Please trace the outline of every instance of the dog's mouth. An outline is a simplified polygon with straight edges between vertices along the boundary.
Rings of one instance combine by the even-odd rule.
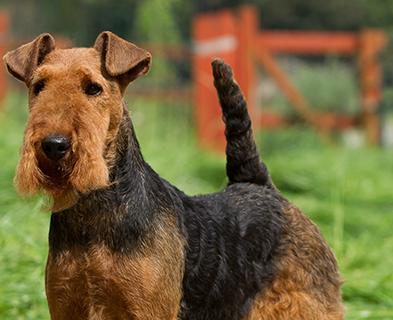
[[[41,181],[45,189],[63,189],[69,187],[69,180],[74,164],[72,153],[72,151],[68,151],[59,159],[50,159],[45,153],[40,146],[37,146],[36,153],[38,169],[41,171],[43,177],[43,181]]]
[[[77,202],[79,195],[95,190],[109,186],[109,172],[106,160],[101,152],[95,152],[97,148],[92,149],[91,144],[98,145],[96,141],[78,139],[76,135],[67,135],[51,134],[43,138],[32,139],[28,133],[23,146],[20,160],[16,171],[15,182],[17,189],[21,195],[28,196],[42,192],[54,200],[52,210],[60,210],[71,206]]]
[[[18,166],[16,177],[16,184],[19,192],[24,195],[31,195],[43,191],[44,194],[48,195],[47,202],[43,207],[54,212],[63,210],[74,205],[77,201],[79,193],[72,182],[72,176],[76,162],[74,153],[71,149],[67,151],[61,159],[50,159],[42,149],[39,142],[33,145],[34,150],[31,154],[33,158],[30,158],[28,153],[24,155]]]

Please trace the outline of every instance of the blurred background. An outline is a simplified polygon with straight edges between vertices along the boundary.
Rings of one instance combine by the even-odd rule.
[[[159,174],[190,194],[214,192],[226,185],[221,116],[212,85],[210,62],[212,57],[221,57],[231,64],[248,100],[259,148],[276,184],[284,194],[317,223],[337,255],[344,280],[343,294],[347,310],[347,319],[393,319],[393,58],[393,0],[313,0],[256,0],[252,1],[218,0],[189,1],[183,0],[58,0],[0,0],[0,54],[31,40],[42,32],[50,32],[55,36],[58,46],[91,46],[100,31],[109,30],[151,51],[153,55],[153,66],[149,75],[131,84],[126,97],[145,158]],[[15,81],[0,68],[0,319],[49,319],[44,289],[44,272],[47,249],[48,214],[42,210],[43,200],[39,197],[23,200],[15,193],[12,182],[27,113],[27,95],[24,85]]]

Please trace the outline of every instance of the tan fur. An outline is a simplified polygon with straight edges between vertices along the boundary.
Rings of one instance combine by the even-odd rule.
[[[84,193],[108,185],[108,166],[104,158],[107,145],[116,135],[121,118],[122,110],[122,97],[119,87],[113,85],[101,76],[99,53],[94,49],[79,49],[57,50],[50,53],[45,59],[45,64],[35,70],[32,80],[33,84],[45,78],[45,90],[35,98],[30,89],[29,100],[30,112],[20,159],[15,179],[18,189],[21,193],[29,195],[43,190],[53,196],[53,209],[57,211],[71,206],[76,202],[78,193]],[[53,177],[45,177],[37,162],[44,159],[40,145],[40,141],[51,133],[60,133],[72,138],[72,151],[68,158],[63,161],[65,170],[71,170],[65,173],[69,175],[65,184],[53,185]],[[98,97],[87,98],[80,86],[84,79],[90,79],[106,86],[102,95]]]
[[[156,228],[150,240],[139,250],[130,256],[112,252],[104,246],[94,246],[86,252],[85,248],[79,248],[69,252],[65,252],[57,257],[49,256],[46,273],[46,288],[51,317],[56,320],[67,319],[79,320],[108,319],[176,319],[180,307],[184,254],[183,250],[184,244],[177,228],[174,219],[169,217]]]
[[[150,53],[124,40],[109,32],[103,32],[97,38],[94,48],[56,49],[53,37],[48,34],[42,34],[31,42],[5,54],[4,60],[10,73],[26,84],[29,89],[29,107],[30,111],[19,163],[16,171],[15,182],[18,191],[23,195],[31,195],[42,191],[52,197],[53,201],[52,211],[58,211],[71,207],[77,202],[79,193],[84,193],[107,186],[109,182],[109,169],[115,153],[112,143],[118,129],[123,111],[122,96],[128,83],[149,70],[151,59]],[[44,155],[41,146],[41,141],[50,134],[61,134],[71,140],[72,150],[66,157],[57,163],[50,162]],[[97,83],[103,87],[103,93],[97,96],[87,96],[83,88],[88,83]],[[44,80],[45,88],[37,97],[34,93],[34,85]]]
[[[315,225],[294,206],[289,206],[285,212],[290,222],[284,233],[282,244],[284,254],[278,258],[278,272],[270,287],[260,294],[255,301],[249,315],[243,320],[260,320],[283,319],[300,320],[304,319],[311,320],[339,320],[344,318],[344,308],[341,300],[340,287],[342,282],[340,278],[334,256]]]
[[[108,32],[98,35],[95,48],[55,49],[53,38],[47,34],[41,35],[31,42],[7,54],[4,59],[9,70],[14,76],[25,82],[29,90],[29,115],[15,181],[18,190],[23,194],[29,195],[39,192],[47,193],[53,199],[52,210],[58,211],[71,207],[78,201],[80,195],[109,185],[109,170],[114,164],[118,146],[117,135],[124,111],[122,96],[128,83],[149,69],[151,57],[148,52]],[[161,219],[157,221],[141,244],[130,253],[113,252],[108,246],[98,243],[82,247],[77,245],[65,250],[50,250],[46,270],[46,289],[51,319],[176,319],[180,308],[182,281],[184,269],[184,244],[173,214],[162,212]],[[54,134],[60,134],[71,140],[71,147],[63,158],[56,161],[47,158],[41,146],[43,139]],[[83,87],[89,83],[98,83],[103,89],[98,96],[87,95]],[[36,95],[34,88],[38,82],[44,82],[44,89]],[[81,223],[97,223],[84,219]],[[104,70],[103,65],[110,69]]]
[[[4,57],[9,71],[19,79],[25,82],[29,89],[29,116],[15,178],[16,185],[21,194],[30,195],[41,191],[53,198],[52,211],[60,211],[76,204],[81,194],[110,185],[109,173],[116,157],[118,144],[116,139],[123,112],[122,95],[128,83],[148,70],[152,58],[148,52],[108,32],[104,32],[97,38],[94,48],[55,49],[53,38],[47,34],[42,35],[30,43],[11,52]],[[46,271],[46,290],[52,319],[94,320],[117,319],[177,319],[181,301],[185,254],[183,240],[174,215],[164,211],[142,244],[130,253],[115,252],[100,242],[90,243],[83,247],[76,245],[67,250],[50,251]],[[343,309],[340,297],[340,281],[334,257],[316,227],[294,207],[289,206],[286,211],[288,225],[280,242],[280,256],[276,257],[277,272],[270,287],[257,296],[245,320],[279,319],[336,320],[343,318]],[[53,134],[61,134],[71,140],[71,149],[61,160],[51,161],[45,155],[41,146],[42,139]],[[85,83],[99,83],[104,89],[99,96],[88,96],[84,90]],[[45,89],[38,95],[34,95],[35,84],[45,80]],[[98,221],[80,220],[84,225]]]

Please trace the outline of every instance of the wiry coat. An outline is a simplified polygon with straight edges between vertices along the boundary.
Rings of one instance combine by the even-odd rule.
[[[105,81],[104,100],[89,100],[88,108],[92,107],[91,101],[107,101],[107,109],[100,109],[107,119],[109,132],[99,145],[98,163],[106,163],[107,167],[98,184],[83,184],[84,169],[89,173],[90,181],[94,180],[94,163],[90,169],[88,164],[76,174],[69,168],[70,181],[65,174],[60,182],[51,174],[43,180],[26,178],[27,171],[19,172],[21,186],[39,186],[61,199],[62,194],[73,194],[72,200],[59,201],[61,210],[52,214],[49,238],[49,254],[46,272],[46,290],[52,319],[182,319],[186,320],[333,319],[343,319],[343,311],[340,293],[340,280],[334,256],[316,227],[295,207],[282,196],[273,184],[266,167],[260,159],[252,136],[251,123],[243,96],[232,76],[230,68],[221,61],[213,62],[213,72],[226,124],[228,185],[223,191],[208,195],[189,197],[156,174],[143,159],[127,110],[118,98],[128,83],[144,71],[150,60],[150,55],[110,33],[103,33],[97,40],[95,48],[77,52],[93,60]],[[37,66],[50,62],[76,51],[55,50],[51,38],[44,36],[5,58],[9,71],[30,86],[30,77],[40,71],[22,68],[19,63],[33,52]],[[23,160],[23,166],[41,174],[46,170],[32,156],[45,156],[26,141],[29,157]],[[39,138],[43,135],[31,120],[29,130]],[[94,155],[94,146],[86,135],[86,141],[82,141]],[[86,103],[79,87],[75,86],[80,104]],[[68,156],[71,164],[78,152],[77,147]],[[82,60],[78,58],[73,66],[77,71]],[[53,182],[57,182],[55,194],[53,190]],[[132,59],[132,63],[125,63],[125,58]],[[66,187],[61,183],[67,179]]]

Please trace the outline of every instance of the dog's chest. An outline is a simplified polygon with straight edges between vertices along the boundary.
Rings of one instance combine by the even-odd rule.
[[[78,250],[68,251],[54,257],[49,254],[46,273],[46,288],[49,305],[56,306],[56,310],[60,309],[69,314],[75,310],[79,310],[79,315],[73,315],[85,319],[114,319],[114,318],[134,315],[134,306],[136,301],[140,302],[143,298],[150,295],[158,280],[156,271],[149,258],[145,257],[133,257],[121,256],[112,253],[107,248],[98,246],[85,250]]]

